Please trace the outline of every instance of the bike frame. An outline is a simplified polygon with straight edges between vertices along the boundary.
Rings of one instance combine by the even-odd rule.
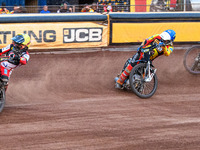
[[[138,60],[134,62],[139,63],[137,62],[141,63],[145,63],[146,65],[146,69],[144,71],[145,74],[144,75],[145,78],[144,79],[145,82],[149,82],[153,79],[155,72],[156,74],[157,68],[156,70],[155,68],[153,73],[151,73],[151,66],[153,66],[150,61],[151,60],[146,61],[142,60]]]

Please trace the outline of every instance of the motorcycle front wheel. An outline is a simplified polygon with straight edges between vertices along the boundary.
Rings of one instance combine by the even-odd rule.
[[[150,82],[146,82],[145,79],[145,74],[146,64],[142,63],[135,65],[131,72],[129,78],[131,88],[134,93],[139,97],[144,99],[152,97],[156,91],[157,87],[158,81],[156,74],[155,73],[151,81]]]
[[[185,68],[189,73],[194,74],[200,74],[200,46],[194,46],[190,48],[185,52],[184,57],[183,63]]]

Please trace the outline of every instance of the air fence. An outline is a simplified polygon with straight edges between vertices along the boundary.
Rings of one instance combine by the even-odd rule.
[[[141,42],[148,37],[161,32],[167,29],[172,29],[176,31],[177,35],[175,42],[180,43],[198,43],[200,40],[199,32],[200,34],[200,13],[196,12],[191,13],[185,12],[179,12],[169,13],[158,12],[154,13],[110,13],[105,15],[98,13],[82,13],[60,14],[55,13],[47,14],[20,14],[0,15],[0,24],[1,28],[0,35],[0,43],[1,47],[4,47],[11,43],[11,38],[19,33],[25,33],[30,35],[31,39],[31,49],[56,49],[65,48],[63,49],[71,48],[106,47],[110,45],[131,44],[137,44]]]

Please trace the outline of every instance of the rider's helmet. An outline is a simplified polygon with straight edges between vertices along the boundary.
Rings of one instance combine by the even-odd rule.
[[[160,34],[160,36],[165,44],[167,45],[172,43],[174,40],[176,36],[176,32],[174,30],[168,29],[170,30],[166,30]]]
[[[13,42],[13,45],[16,50],[22,52],[28,50],[28,49],[30,45],[30,38],[28,34],[17,34],[16,36],[12,38]]]

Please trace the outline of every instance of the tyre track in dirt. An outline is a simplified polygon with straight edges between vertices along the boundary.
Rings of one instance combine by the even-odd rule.
[[[166,149],[200,149],[200,133],[199,100],[200,76],[190,75],[183,67],[183,58],[184,50],[178,50],[173,52],[171,56],[167,57],[162,56],[155,60],[153,64],[157,68],[158,84],[158,88],[156,93],[151,99],[145,100],[140,99],[132,93],[127,91],[122,91],[114,89],[114,77],[120,72],[126,59],[134,54],[134,52],[113,52],[105,51],[71,54],[31,55],[30,62],[26,65],[13,71],[7,93],[7,101],[6,106],[2,114],[0,114],[1,119],[0,128],[0,145],[1,149],[31,149],[35,150],[46,149],[85,149],[89,150],[100,149]]]

